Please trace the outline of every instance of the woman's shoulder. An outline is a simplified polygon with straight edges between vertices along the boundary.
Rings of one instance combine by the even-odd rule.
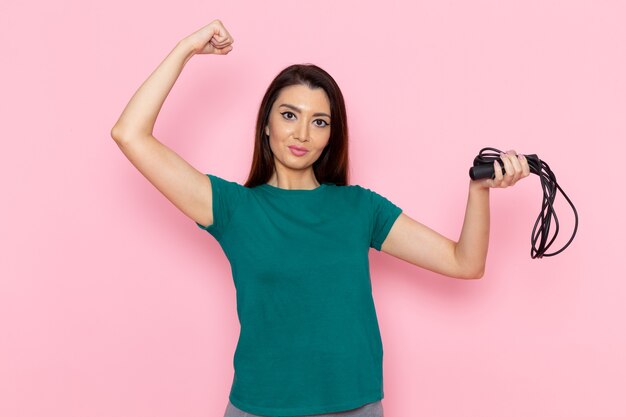
[[[359,184],[345,184],[347,185],[342,185],[336,186],[343,191],[347,192],[356,193],[366,194],[371,191],[370,189],[363,186]]]

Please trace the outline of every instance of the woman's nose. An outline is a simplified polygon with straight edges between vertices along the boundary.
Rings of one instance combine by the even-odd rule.
[[[308,140],[309,138],[309,123],[305,121],[302,122],[297,125],[296,133],[297,135],[300,140]]]

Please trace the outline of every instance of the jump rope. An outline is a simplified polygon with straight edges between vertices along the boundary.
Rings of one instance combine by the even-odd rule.
[[[557,255],[570,245],[576,233],[578,226],[578,215],[574,206],[569,198],[558,184],[555,176],[545,161],[540,160],[536,154],[525,155],[529,166],[530,172],[539,176],[543,190],[543,198],[542,209],[535,223],[531,236],[531,259],[539,258]],[[575,216],[575,224],[573,233],[570,239],[562,248],[555,252],[551,253],[545,253],[552,244],[558,234],[559,228],[559,223],[553,205],[554,200],[556,196],[556,188],[561,192],[572,208]],[[469,171],[470,178],[474,180],[488,178],[495,179],[494,161],[498,160],[504,174],[505,173],[504,164],[500,157],[501,151],[495,148],[487,147],[480,150],[480,152],[475,158],[473,164]],[[549,230],[552,220],[553,216],[556,226],[555,234],[547,244]],[[537,241],[539,241],[539,246],[535,248]],[[485,151],[493,151],[496,153],[489,153]],[[539,222],[542,222],[538,229]]]

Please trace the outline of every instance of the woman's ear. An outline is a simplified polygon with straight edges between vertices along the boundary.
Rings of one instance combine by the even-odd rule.
[[[265,135],[268,136],[269,136],[269,126],[266,126],[265,129]]]

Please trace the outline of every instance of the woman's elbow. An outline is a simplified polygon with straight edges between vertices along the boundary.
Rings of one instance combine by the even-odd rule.
[[[484,275],[484,267],[483,267],[479,269],[473,268],[469,268],[465,269],[460,273],[459,273],[457,277],[463,279],[479,279],[483,277]]]
[[[483,277],[484,275],[485,269],[483,266],[482,268],[470,275],[469,279],[479,279]]]

